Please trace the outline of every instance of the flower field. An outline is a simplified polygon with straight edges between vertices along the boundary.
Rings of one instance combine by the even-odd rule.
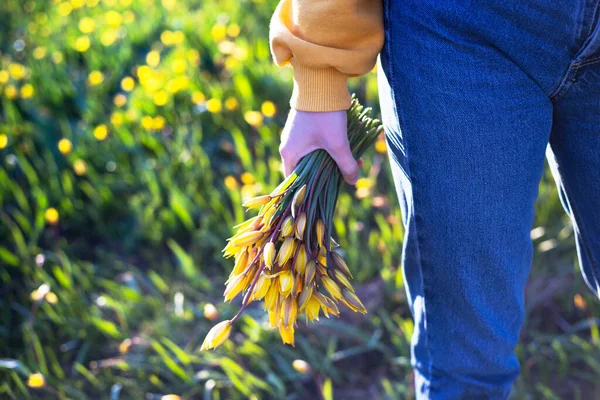
[[[228,341],[214,351],[198,351],[210,327],[235,315],[241,302],[222,303],[224,284],[234,265],[220,253],[236,225],[249,218],[240,204],[274,189],[282,180],[278,147],[291,93],[291,69],[278,69],[271,61],[268,44],[268,22],[276,3],[270,0],[3,0],[0,6],[0,316],[0,398],[15,399],[317,399],[412,398],[409,342],[413,324],[405,297],[400,265],[403,231],[383,137],[366,153],[357,187],[342,187],[332,225],[367,315],[349,312],[307,326],[299,320],[294,347],[282,343],[261,306],[251,304],[237,323]],[[532,237],[536,251],[527,296],[527,318],[517,351],[523,368],[513,393],[516,399],[600,398],[600,336],[598,328],[600,305],[583,282],[577,266],[572,227],[563,212],[549,171],[542,181]],[[362,102],[378,110],[375,73],[350,83]]]

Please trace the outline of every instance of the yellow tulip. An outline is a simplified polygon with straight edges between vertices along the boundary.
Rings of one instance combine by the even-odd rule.
[[[307,253],[306,248],[303,244],[299,244],[299,247],[294,260],[295,264],[294,266],[295,268],[296,273],[300,274],[304,274],[306,268],[308,256]]]
[[[291,271],[287,270],[282,272],[279,276],[279,278],[280,292],[283,297],[286,297],[291,293],[294,281],[294,277]]]
[[[271,196],[269,195],[263,195],[261,196],[255,197],[249,200],[242,204],[242,206],[248,209],[253,209],[263,205],[271,201]]]
[[[368,313],[366,309],[358,297],[355,293],[345,288],[342,291],[343,298],[348,306],[354,311],[360,312],[364,314]]]
[[[294,226],[293,224],[293,220],[292,216],[288,216],[284,221],[282,224],[281,232],[281,236],[285,238],[289,236],[293,231]]]
[[[201,351],[210,349],[214,349],[224,343],[228,338],[231,332],[232,324],[230,320],[226,320],[214,326],[208,333],[200,349]]]
[[[272,269],[273,263],[275,259],[276,253],[275,244],[272,242],[268,242],[265,247],[264,250],[264,262],[268,269]]]
[[[304,239],[303,238],[306,225],[306,215],[303,211],[298,217],[295,224],[295,231],[296,237],[300,240]]]
[[[259,241],[264,235],[264,233],[259,231],[250,231],[248,232],[244,232],[240,234],[233,237],[230,242],[235,246],[240,247],[249,246]]]
[[[280,326],[279,328],[279,332],[281,337],[284,344],[290,344],[295,347],[294,340],[294,328],[290,326],[291,327]]]
[[[278,264],[282,266],[286,264],[286,263],[292,256],[294,252],[296,247],[296,241],[292,236],[288,236],[284,241],[279,250],[278,257]]]
[[[333,281],[329,276],[325,275],[321,277],[321,282],[325,288],[329,293],[331,296],[337,299],[341,298],[342,296],[341,290],[338,284]]]

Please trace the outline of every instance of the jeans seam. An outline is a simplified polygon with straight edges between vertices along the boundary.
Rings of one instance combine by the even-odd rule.
[[[571,209],[573,215],[574,225],[574,229],[576,229],[582,244],[582,249],[585,253],[589,260],[591,264],[591,272],[593,279],[597,282],[599,282],[596,272],[598,265],[590,245],[587,240],[587,237],[583,233],[583,225],[579,222],[583,218],[576,218],[582,215],[579,211],[578,206],[575,205],[574,199],[571,195],[571,191],[565,180],[560,177],[560,172],[559,174],[560,181],[562,185],[567,196],[568,204]],[[583,264],[581,267],[583,273]]]
[[[588,59],[583,60],[577,63],[576,62],[577,68],[593,64],[600,62],[600,55],[599,57],[595,57]]]
[[[421,255],[421,241],[417,227],[417,214],[415,204],[415,196],[414,177],[411,166],[411,161],[407,141],[405,138],[404,143],[405,156],[407,160],[407,175],[411,183],[412,195],[410,199],[413,213],[413,220],[417,246],[416,247],[418,264],[420,275],[420,282],[423,292],[423,305],[424,311],[423,315],[425,328],[425,345],[428,357],[428,362],[426,366],[429,382],[429,390],[431,394],[434,390],[434,381],[432,373],[432,360],[430,344],[430,331],[427,316],[427,299],[430,297],[425,294],[428,292],[423,271],[423,261]],[[394,113],[399,126],[400,132],[402,132],[403,123],[399,109],[399,102],[396,95],[395,86],[395,71],[391,48],[392,44],[392,32],[393,24],[389,23],[390,19],[390,0],[385,1],[385,13],[387,30],[386,31],[386,52],[389,65],[390,77],[391,84],[390,85],[391,95],[394,102]]]

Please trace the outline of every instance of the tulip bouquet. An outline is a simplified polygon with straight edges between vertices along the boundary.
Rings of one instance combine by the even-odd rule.
[[[232,319],[221,322],[210,330],[200,350],[216,348],[227,340],[233,324],[252,301],[263,300],[272,327],[277,328],[284,343],[294,345],[294,330],[298,316],[303,313],[307,321],[318,320],[321,312],[326,316],[339,314],[338,304],[343,304],[353,311],[367,313],[365,308],[356,294],[350,282],[352,275],[343,258],[332,249],[339,246],[331,236],[334,210],[343,178],[333,159],[323,150],[316,150],[304,157],[292,173],[270,194],[253,198],[242,205],[249,209],[260,209],[258,215],[235,227],[237,231],[223,250],[225,257],[235,256],[234,269],[226,282],[225,301],[230,301],[240,294],[244,294],[240,310]],[[348,113],[348,138],[353,155],[357,160],[375,140],[380,132],[380,122],[369,117],[370,109],[364,109],[354,97]]]

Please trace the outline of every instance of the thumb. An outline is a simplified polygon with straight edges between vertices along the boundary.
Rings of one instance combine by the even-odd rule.
[[[335,149],[335,151],[328,151],[338,166],[343,176],[345,181],[349,184],[354,185],[358,178],[358,165],[352,154],[348,143],[343,146]]]

